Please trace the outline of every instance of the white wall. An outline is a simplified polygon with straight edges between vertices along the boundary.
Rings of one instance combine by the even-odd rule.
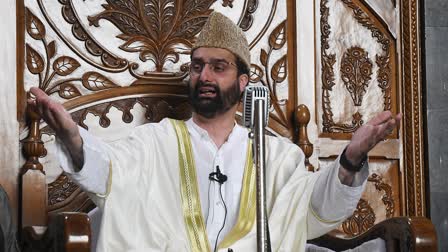
[[[12,203],[15,204],[17,196],[15,192],[15,188],[17,184],[16,176],[11,176],[11,174],[17,174],[18,170],[19,154],[18,131],[18,126],[16,114],[16,24],[16,2],[12,0],[3,0],[0,10],[0,15],[1,19],[0,26],[0,98],[0,140],[1,144],[0,153],[0,183],[8,193]]]

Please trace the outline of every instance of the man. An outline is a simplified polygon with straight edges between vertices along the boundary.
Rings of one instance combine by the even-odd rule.
[[[29,104],[37,109],[47,123],[54,129],[63,149],[61,164],[64,170],[87,191],[95,202],[104,211],[98,251],[208,251],[215,250],[256,251],[255,198],[255,174],[253,166],[248,131],[235,123],[235,116],[240,96],[249,80],[250,56],[248,44],[243,32],[231,21],[221,14],[214,12],[210,16],[192,50],[190,70],[189,96],[194,110],[192,118],[186,122],[164,119],[159,123],[140,126],[128,137],[111,145],[104,144],[78,127],[61,105],[53,101],[39,89],[31,88],[36,100],[30,100]],[[352,140],[332,167],[321,172],[309,173],[304,166],[304,155],[297,146],[280,137],[266,137],[266,190],[272,251],[304,251],[306,240],[320,236],[338,225],[353,212],[363,190],[368,174],[368,168],[365,161],[367,153],[399,124],[400,116],[392,116],[390,112],[384,112],[359,129],[353,136]]]

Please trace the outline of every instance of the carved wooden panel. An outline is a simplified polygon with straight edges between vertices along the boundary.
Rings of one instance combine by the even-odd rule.
[[[388,137],[386,141],[380,143],[370,154],[377,158],[397,162],[401,196],[400,203],[403,207],[400,211],[401,215],[426,216],[426,191],[425,178],[423,134],[421,107],[421,84],[419,44],[419,20],[418,16],[419,5],[417,1],[401,1],[397,3],[386,1],[375,1],[321,0],[317,14],[320,21],[315,27],[321,29],[317,36],[319,42],[316,51],[317,69],[319,73],[316,84],[319,88],[315,105],[318,110],[316,116],[318,140],[322,144],[318,147],[320,157],[328,157],[337,154],[348,142],[344,139],[349,139],[351,128],[355,128],[368,121],[373,115],[382,110],[390,110],[394,113],[402,112],[404,116],[401,128]],[[369,51],[369,56],[374,68],[371,80],[363,99],[364,103],[357,109],[348,93],[337,93],[337,86],[343,86],[344,80],[338,76],[338,59],[343,59],[344,52],[353,46],[351,41],[356,41],[358,46],[364,49],[376,48],[374,59]],[[354,22],[344,22],[342,30],[335,25],[334,19],[343,20],[350,19]],[[337,103],[331,103],[331,97],[336,97],[332,94],[338,95]],[[359,36],[363,29],[365,36]],[[332,118],[340,118],[337,120],[326,120]],[[376,85],[376,91],[370,88]],[[340,112],[344,116],[337,116]]]
[[[367,181],[366,188],[359,203],[352,216],[343,222],[342,226],[337,230],[340,232],[339,236],[352,237],[359,235],[371,228],[376,224],[386,219],[393,217],[400,216],[403,210],[403,206],[402,202],[405,197],[401,191],[400,185],[402,176],[397,162],[393,161],[374,158],[370,158],[369,163],[369,168],[371,173]],[[322,159],[320,163],[320,167],[324,167],[330,164],[335,159]]]
[[[311,122],[309,136],[315,147],[310,160],[316,168],[326,160],[339,154],[348,143],[352,133],[381,111],[387,110],[404,115],[401,127],[393,132],[385,141],[379,143],[369,154],[374,159],[375,167],[390,167],[382,172],[373,172],[378,176],[369,178],[367,189],[355,215],[340,230],[350,237],[363,232],[372,223],[367,210],[373,209],[376,222],[396,215],[426,216],[426,198],[425,171],[423,155],[424,150],[421,105],[421,92],[419,24],[418,12],[420,7],[417,1],[394,1],[382,0],[374,1],[352,0],[315,0],[315,22],[316,38],[315,65],[316,73],[315,94],[311,99],[303,97],[311,105]],[[379,188],[384,193],[391,191],[392,197],[378,196]],[[314,87],[302,88],[299,86],[299,93]],[[378,202],[384,205],[378,208]]]
[[[319,118],[322,136],[338,139],[350,137],[347,133],[352,133],[376,113],[382,110],[392,110],[395,114],[398,103],[396,89],[398,84],[396,76],[398,65],[395,56],[397,42],[390,32],[387,26],[382,23],[381,18],[376,15],[362,1],[342,0],[321,0],[320,5],[320,27],[321,31],[320,42],[320,56],[319,61],[321,69],[319,86],[321,91],[319,102],[321,122]],[[370,106],[373,99],[383,102],[374,107]],[[334,23],[339,19],[345,20],[343,24]],[[348,34],[345,30],[353,29],[353,34]],[[370,96],[368,100],[363,103],[364,96]],[[346,87],[347,91],[342,89],[342,85]],[[348,100],[350,97],[353,101],[351,104]],[[339,65],[341,73],[337,72]]]
[[[296,103],[295,72],[292,64],[287,63],[294,58],[288,58],[287,51],[294,53],[294,46],[287,38],[295,33],[293,14],[288,20],[288,13],[294,14],[294,1],[276,0],[267,1],[249,0],[239,2],[210,0],[196,1],[187,0],[175,1],[150,0],[146,1],[108,1],[104,4],[97,2],[81,2],[69,0],[53,1],[38,0],[40,1],[25,1],[25,54],[26,68],[24,73],[26,88],[37,83],[41,89],[63,102],[74,104],[81,102],[98,100],[112,89],[125,88],[141,85],[174,85],[185,87],[187,79],[190,49],[212,9],[225,13],[246,31],[252,53],[251,83],[261,83],[269,88],[272,94],[272,127],[281,134],[292,139],[292,112]],[[180,91],[176,93],[186,95]]]

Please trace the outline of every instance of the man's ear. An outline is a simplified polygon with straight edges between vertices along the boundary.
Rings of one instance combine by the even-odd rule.
[[[244,92],[246,86],[248,85],[249,81],[249,76],[247,74],[243,74],[238,77],[238,79],[240,88],[240,92]]]

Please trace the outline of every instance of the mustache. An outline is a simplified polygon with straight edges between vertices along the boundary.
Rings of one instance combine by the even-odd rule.
[[[198,82],[195,87],[196,90],[198,90],[202,87],[206,87],[213,88],[215,92],[219,92],[220,90],[220,88],[218,84],[209,82],[198,81]]]

